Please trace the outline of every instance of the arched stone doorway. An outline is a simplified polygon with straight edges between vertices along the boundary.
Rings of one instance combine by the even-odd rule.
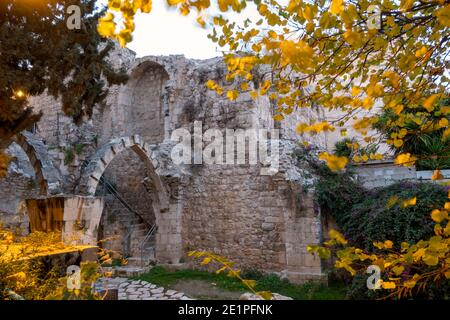
[[[49,157],[48,149],[42,140],[31,133],[24,131],[16,136],[14,140],[25,152],[35,172],[36,179],[41,195],[54,195],[62,193],[61,186],[61,179],[58,169],[57,171]]]
[[[117,158],[125,154],[131,150],[145,165],[146,176],[136,177],[130,177],[133,179],[146,180],[146,187],[149,191],[151,196],[151,201],[152,213],[154,217],[153,221],[144,217],[140,218],[140,223],[145,225],[147,233],[143,232],[142,236],[146,236],[153,226],[157,225],[157,231],[155,235],[155,244],[154,248],[156,261],[163,263],[178,263],[181,257],[181,205],[179,199],[172,196],[172,191],[165,181],[164,170],[162,163],[167,162],[167,158],[163,160],[161,158],[158,145],[152,145],[145,143],[140,136],[135,135],[130,137],[117,138],[110,141],[101,147],[90,159],[88,164],[83,171],[78,189],[78,193],[84,195],[95,195],[99,196],[98,187],[104,188],[106,186],[104,182],[104,174],[110,164]],[[126,232],[122,231],[119,237],[122,237],[122,243],[126,243],[128,235]],[[134,256],[139,253],[135,245],[134,252],[130,253]],[[142,216],[131,208],[131,213]],[[108,192],[113,192],[110,187]],[[130,221],[130,225],[135,223]],[[132,165],[131,161],[128,165]]]
[[[152,61],[144,61],[131,68],[129,79],[126,85],[121,88],[118,99],[118,110],[116,110],[118,121],[118,130],[121,135],[139,134],[146,142],[154,144],[160,143],[168,138],[169,122],[169,113],[167,89],[167,85],[169,82],[169,76],[164,67],[159,63]]]
[[[8,170],[8,174],[4,177],[0,178],[0,220],[5,226],[21,232],[23,234],[27,234],[30,230],[29,224],[30,220],[27,211],[24,200],[28,199],[55,195],[61,193],[60,176],[49,157],[47,147],[42,140],[29,132],[21,132],[9,144],[7,153],[11,155],[13,159],[9,165]]]

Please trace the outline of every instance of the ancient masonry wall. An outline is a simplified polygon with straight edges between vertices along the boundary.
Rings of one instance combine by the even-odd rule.
[[[244,165],[239,167],[233,166],[212,166],[195,169],[195,176],[187,187],[183,223],[184,245],[186,250],[208,250],[222,255],[248,269],[263,269],[267,271],[283,273],[305,280],[321,277],[320,262],[306,251],[306,246],[311,243],[317,243],[319,239],[317,229],[318,216],[314,210],[314,206],[310,196],[302,193],[280,173],[273,177],[260,175],[259,167]]]
[[[156,256],[159,261],[175,264],[188,261],[186,253],[192,249],[210,250],[223,255],[244,267],[278,272],[296,281],[323,279],[320,262],[306,252],[306,245],[320,242],[320,212],[314,206],[311,195],[302,191],[300,178],[287,172],[286,167],[274,176],[260,175],[261,166],[249,165],[186,165],[184,180],[171,191],[171,201],[169,207],[159,212],[154,212],[154,191],[148,192],[142,182],[146,176],[145,166],[132,150],[125,150],[115,157],[103,174],[116,188],[130,207],[146,216],[150,222],[156,222],[159,228],[156,237]],[[272,119],[273,106],[262,98],[254,103],[248,92],[241,94],[234,103],[207,90],[204,84],[209,78],[220,81],[225,73],[223,64],[219,58],[204,61],[188,60],[181,56],[149,57],[134,60],[131,53],[114,56],[116,62],[129,68],[130,79],[126,85],[111,88],[105,105],[94,114],[93,119],[78,127],[60,113],[60,107],[54,99],[46,96],[33,99],[32,104],[37,111],[44,110],[44,115],[35,133],[46,141],[55,166],[61,173],[65,193],[71,194],[75,192],[85,166],[97,149],[112,138],[139,134],[148,144],[160,144],[168,141],[173,130],[183,127],[191,132],[194,121],[202,121],[204,131],[209,128],[228,129],[270,129],[276,127]],[[107,193],[100,228],[102,237],[116,236],[117,240],[108,243],[109,248],[121,251],[123,238],[128,225],[140,223],[112,195]],[[295,131],[288,120],[281,124],[282,139],[294,140]],[[71,162],[67,161],[68,150],[76,151]],[[105,191],[99,186],[96,195],[102,195]],[[134,243],[140,242],[137,235]],[[300,115],[306,119],[311,115]],[[21,197],[20,192],[13,195]]]
[[[13,159],[9,166],[7,176],[0,179],[0,222],[9,227],[20,227],[28,231],[28,218],[25,211],[20,207],[21,200],[39,195],[39,187],[35,178],[35,173],[25,152],[14,142],[7,150],[7,153],[13,157]]]

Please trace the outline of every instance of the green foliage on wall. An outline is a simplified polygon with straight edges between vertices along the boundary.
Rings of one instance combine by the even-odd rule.
[[[338,226],[349,241],[359,246],[372,250],[374,241],[383,241],[387,239],[393,241],[395,245],[399,245],[403,241],[412,243],[433,234],[433,222],[430,218],[430,212],[447,201],[447,193],[442,186],[436,184],[421,182],[400,182],[390,186],[367,190],[354,179],[351,171],[340,173],[333,173],[326,168],[322,168],[318,171],[320,177],[316,185],[316,199],[324,214],[329,214],[335,219]],[[416,197],[416,205],[404,207],[403,201]]]

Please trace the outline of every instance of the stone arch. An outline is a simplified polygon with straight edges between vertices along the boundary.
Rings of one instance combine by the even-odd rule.
[[[156,258],[159,263],[179,263],[182,256],[181,232],[182,212],[182,202],[178,192],[180,185],[177,181],[180,181],[184,173],[175,166],[172,163],[166,149],[170,149],[170,146],[163,145],[151,145],[143,141],[139,135],[128,137],[116,138],[105,144],[91,157],[88,164],[83,171],[77,192],[82,195],[94,195],[100,179],[110,163],[120,152],[129,149],[133,150],[140,158],[145,163],[150,181],[152,192],[155,196],[155,200],[153,205],[156,222],[158,229],[156,236]]]
[[[120,122],[124,123],[124,127],[120,129],[122,135],[138,134],[146,141],[150,143],[160,143],[168,137],[169,123],[169,119],[167,87],[170,77],[164,66],[157,62],[149,60],[144,60],[129,69],[129,79],[126,85],[121,87],[118,98],[118,105],[121,119]],[[133,128],[131,133],[130,128]]]
[[[113,139],[99,148],[97,152],[91,157],[88,164],[84,170],[81,177],[80,183],[78,187],[78,193],[85,195],[94,195],[101,177],[112,160],[121,152],[126,149],[130,149],[134,151],[144,163],[147,169],[148,176],[152,179],[155,187],[158,203],[160,211],[165,211],[168,207],[168,192],[158,172],[160,164],[154,151],[155,147],[143,141],[139,135],[134,135],[130,137],[124,137]]]
[[[49,156],[47,147],[42,140],[30,132],[24,131],[16,136],[14,140],[26,153],[35,172],[36,178],[42,195],[56,195],[62,193],[61,184],[61,178],[58,170],[54,166]]]

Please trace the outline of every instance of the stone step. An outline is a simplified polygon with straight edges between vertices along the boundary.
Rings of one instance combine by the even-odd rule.
[[[148,272],[151,268],[152,267],[148,267],[128,266],[129,265],[125,266],[114,267],[114,276],[119,277],[129,277],[141,275]]]
[[[148,254],[144,255],[142,260],[141,261],[141,257],[134,256],[127,258],[128,263],[127,264],[128,267],[136,267],[140,268],[141,267],[145,267],[149,266],[153,262],[155,262],[155,258],[154,255],[147,253]]]

